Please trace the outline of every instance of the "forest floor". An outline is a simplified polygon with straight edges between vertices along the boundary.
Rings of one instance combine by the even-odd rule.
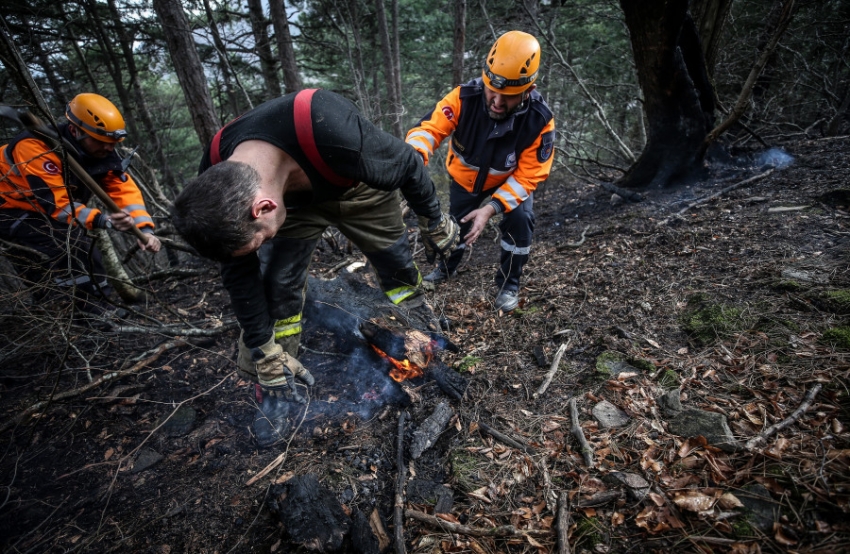
[[[404,541],[407,552],[558,552],[558,514],[568,514],[567,534],[572,552],[833,552],[850,550],[850,186],[850,139],[794,141],[781,145],[794,162],[771,171],[751,154],[681,189],[650,192],[637,204],[622,201],[600,186],[578,183],[562,172],[535,195],[536,235],[517,310],[510,314],[494,313],[492,284],[499,248],[495,229],[487,230],[457,277],[429,294],[434,308],[450,325],[444,333],[460,350],[439,357],[470,381],[463,401],[450,400],[431,382],[411,381],[404,390],[386,377],[387,365],[357,337],[355,304],[383,301],[368,272],[347,270],[363,257],[339,244],[325,244],[314,261],[301,360],[318,378],[289,442],[260,450],[251,437],[251,387],[234,374],[237,331],[215,268],[193,259],[182,265],[198,274],[150,281],[150,302],[122,328],[103,332],[76,327],[33,326],[34,312],[6,309],[0,316],[0,334],[8,340],[0,373],[0,550],[7,552],[299,552],[280,522],[281,486],[294,476],[313,474],[349,512],[379,519],[392,537],[396,488],[399,413],[406,412]],[[416,431],[444,400],[454,414],[434,445],[415,460],[408,449]],[[213,330],[210,337],[178,337],[153,331],[159,323]],[[590,469],[571,429],[571,398],[593,457]],[[681,431],[683,421],[708,414],[712,424],[703,434]],[[594,415],[607,401],[620,421],[607,428]],[[537,394],[560,348],[560,364],[547,389]],[[784,427],[748,448],[747,442],[781,421]],[[450,524],[468,527],[451,533]]]

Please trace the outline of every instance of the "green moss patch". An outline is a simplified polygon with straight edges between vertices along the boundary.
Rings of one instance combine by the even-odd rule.
[[[823,332],[822,337],[822,341],[837,348],[850,349],[850,327],[844,326],[840,327],[834,327]]]
[[[681,318],[681,322],[685,331],[694,342],[700,345],[710,344],[719,338],[723,338],[747,328],[748,324],[739,308],[732,307],[707,301],[702,295],[694,297],[688,301],[689,308]]]

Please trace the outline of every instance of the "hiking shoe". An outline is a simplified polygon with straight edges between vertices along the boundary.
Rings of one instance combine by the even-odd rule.
[[[276,395],[263,394],[258,384],[253,392],[256,400],[262,399],[254,416],[253,429],[257,444],[261,448],[269,447],[280,441],[287,439],[291,430],[290,413],[290,402]]]
[[[513,311],[517,307],[519,302],[518,297],[518,291],[508,290],[503,290],[497,297],[495,301],[495,307],[496,311],[500,311],[506,313]]]
[[[429,282],[435,284],[439,284],[447,281],[450,277],[454,277],[457,273],[452,273],[451,275],[447,274],[445,270],[441,266],[437,266],[432,272],[428,274],[423,277],[423,281]]]

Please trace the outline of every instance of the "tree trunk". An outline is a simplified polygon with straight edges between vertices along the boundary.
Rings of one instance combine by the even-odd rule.
[[[393,74],[395,86],[395,92],[398,99],[399,117],[398,123],[401,130],[401,136],[404,137],[404,130],[402,126],[401,116],[403,113],[403,101],[401,69],[401,61],[399,31],[399,5],[398,0],[390,0],[391,18],[390,37],[392,42],[393,64]]]
[[[63,4],[59,2],[58,7],[64,30],[63,39],[72,48],[76,55],[78,62],[85,72],[89,83],[89,92],[99,93],[99,86],[88,62],[78,43],[78,39],[71,25]]]
[[[383,0],[375,0],[376,14],[383,61],[383,66],[388,99],[387,104],[387,109],[382,109],[385,115],[389,115],[391,127],[391,133],[398,138],[403,138],[403,130],[401,120],[402,110],[399,92],[396,88],[396,80],[394,72],[395,65],[385,8]]]
[[[467,4],[466,0],[455,0],[454,5],[454,28],[453,39],[452,62],[452,87],[456,87],[464,82],[463,74],[464,66],[465,37]]]
[[[140,132],[136,120],[129,94],[123,81],[122,68],[119,57],[115,52],[112,46],[112,37],[108,36],[99,11],[100,7],[95,0],[86,0],[83,7],[89,18],[92,22],[91,27],[96,39],[102,50],[106,61],[107,70],[114,84],[128,132],[132,136],[139,136]]]
[[[707,73],[713,81],[719,47],[723,29],[731,8],[733,0],[692,0],[691,5],[691,13],[697,27],[702,47]]]
[[[219,62],[219,69],[224,86],[224,90],[229,106],[232,117],[223,117],[224,121],[241,114],[235,89],[231,81],[231,73],[226,58],[226,49],[220,36],[215,20],[213,12],[208,0],[202,0],[210,31],[213,39],[213,43]]]
[[[65,92],[65,87],[57,75],[47,53],[44,50],[40,41],[37,39],[32,41],[31,45],[36,58],[41,66],[44,74],[48,80],[48,82],[53,89],[53,94],[60,104],[64,105],[68,103],[69,99]]]
[[[373,115],[373,110],[365,83],[366,74],[362,56],[363,49],[356,17],[357,7],[355,0],[347,0],[341,7],[338,3],[336,7],[340,14],[341,20],[347,24],[354,42],[353,48],[346,35],[346,46],[357,98],[357,103],[363,116],[371,120]]]
[[[108,4],[129,76],[137,111],[142,123],[147,141],[153,151],[153,156],[162,174],[162,179],[167,189],[174,191],[176,186],[172,170],[163,149],[159,134],[155,126],[141,83],[132,48],[133,38],[123,23],[115,0],[108,0]],[[142,140],[142,136],[137,136],[133,139],[138,142]]]
[[[256,52],[260,60],[262,74],[267,93],[265,99],[271,99],[280,96],[281,92],[281,88],[280,81],[276,72],[276,64],[271,48],[271,42],[267,30],[268,21],[265,18],[262,5],[261,0],[247,0],[253,35],[254,35]]]
[[[301,90],[303,86],[297,66],[291,33],[290,34],[288,20],[286,12],[284,0],[270,0],[269,5],[278,51],[279,58],[284,77],[284,85],[286,93],[295,92]]]
[[[644,106],[648,125],[646,146],[637,161],[617,184],[625,188],[644,188],[669,186],[701,166],[700,147],[710,128],[714,95],[706,74],[695,26],[687,13],[688,0],[620,0],[629,32],[639,83],[645,99]]]
[[[191,115],[196,133],[202,145],[208,145],[221,126],[215,111],[199,56],[189,28],[187,19],[179,0],[153,0],[153,6],[162,24],[168,49]]]

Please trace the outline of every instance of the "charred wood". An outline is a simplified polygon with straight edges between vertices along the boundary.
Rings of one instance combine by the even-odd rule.
[[[302,475],[293,477],[283,485],[274,486],[271,491],[270,508],[277,513],[292,541],[301,545],[306,549],[321,552],[338,552],[343,546],[343,542],[351,527],[351,520],[345,513],[334,493],[321,485],[314,475]]]
[[[449,420],[453,414],[451,407],[445,402],[441,402],[435,409],[433,413],[414,431],[413,438],[410,449],[412,459],[417,459],[429,448],[434,445],[439,436],[445,428]]]
[[[434,360],[429,366],[426,372],[426,377],[431,378],[446,395],[456,400],[461,401],[468,386],[468,380],[464,377],[449,367],[438,360]]]

